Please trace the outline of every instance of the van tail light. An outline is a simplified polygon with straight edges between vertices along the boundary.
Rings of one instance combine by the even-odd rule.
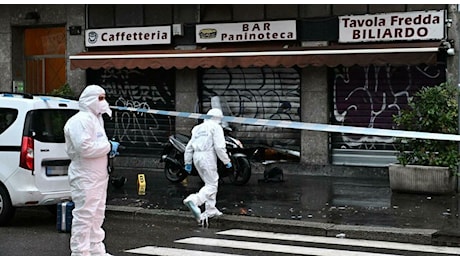
[[[23,136],[22,141],[20,159],[20,164],[19,166],[25,169],[30,170],[34,170],[34,148],[33,141],[32,137]]]

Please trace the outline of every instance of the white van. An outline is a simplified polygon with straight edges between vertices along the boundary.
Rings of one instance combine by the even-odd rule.
[[[65,151],[65,140],[63,130],[64,125],[71,116],[78,112],[78,101],[59,97],[45,96],[38,96],[21,93],[0,93],[0,226],[7,225],[14,215],[16,207],[21,207],[43,205],[55,205],[59,202],[70,199],[70,188],[67,173],[70,160]]]

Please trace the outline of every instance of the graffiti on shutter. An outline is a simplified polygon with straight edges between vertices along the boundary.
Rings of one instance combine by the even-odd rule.
[[[107,100],[110,105],[137,108],[168,110],[175,110],[175,97],[174,74],[172,70],[160,70],[147,69],[143,70],[135,69],[130,70],[126,69],[119,70],[115,69],[102,69],[98,70],[88,70],[88,84],[97,84],[103,87],[106,91]],[[175,118],[152,114],[144,113],[134,113],[127,111],[113,111],[113,119],[105,118],[105,125],[108,137],[113,138],[121,142],[127,148],[123,152],[124,155],[143,157],[158,157],[163,148],[162,145],[168,141],[167,137],[175,131]]]
[[[293,68],[265,68],[205,69],[201,74],[202,100],[202,111],[206,112],[211,106],[210,99],[214,96],[219,96],[223,104],[223,108],[224,115],[252,118],[287,120],[300,121],[300,77],[298,71]],[[280,128],[238,124],[230,124],[233,131],[233,135],[241,140],[246,147],[253,147],[263,145],[295,150],[300,152],[300,130],[294,129]]]
[[[333,114],[332,123],[340,125],[389,129],[395,128],[391,117],[407,107],[408,101],[416,91],[425,86],[434,86],[446,80],[445,65],[431,66],[374,66],[363,67],[359,66],[333,68],[331,73],[333,77],[332,94]],[[394,153],[395,149],[393,137],[368,136],[349,134],[337,134],[332,135],[332,163],[339,165],[350,165],[383,166],[396,161]]]

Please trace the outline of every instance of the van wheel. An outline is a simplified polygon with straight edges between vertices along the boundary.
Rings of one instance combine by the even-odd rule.
[[[11,200],[8,193],[6,189],[3,185],[0,185],[0,226],[4,226],[8,224],[13,217],[16,209],[12,206]]]

